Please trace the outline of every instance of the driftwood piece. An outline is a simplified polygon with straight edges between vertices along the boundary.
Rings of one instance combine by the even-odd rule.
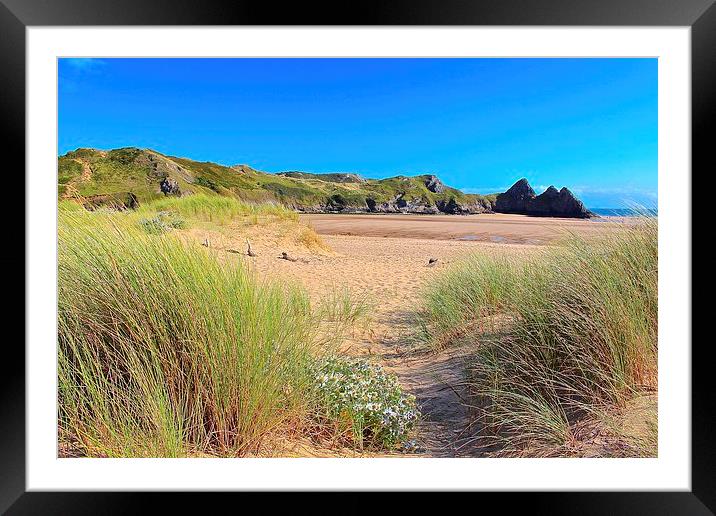
[[[297,262],[298,260],[299,259],[289,256],[286,252],[282,252],[280,256],[278,258],[293,262]]]
[[[246,238],[247,248],[247,252],[246,254],[250,257],[256,257],[257,255],[256,253],[252,251],[251,245],[249,240],[247,239]]]

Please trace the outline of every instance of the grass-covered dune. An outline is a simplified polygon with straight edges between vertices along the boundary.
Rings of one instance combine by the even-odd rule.
[[[657,452],[657,313],[658,287],[657,219],[647,219],[621,227],[607,238],[587,241],[570,236],[562,245],[529,257],[475,255],[445,273],[428,288],[421,317],[425,339],[435,347],[468,345],[474,353],[468,363],[468,375],[476,418],[474,439],[494,452],[512,455],[655,456]]]
[[[154,236],[118,220],[111,214],[59,213],[59,398],[61,435],[69,439],[87,455],[128,456],[180,456],[210,450],[237,456],[256,450],[267,433],[300,417],[305,407],[309,362],[317,340],[307,298],[300,290],[257,283],[243,268],[226,268],[195,246],[183,245],[178,239]]]
[[[86,210],[76,202],[61,201],[58,216],[58,425],[61,456],[124,457],[240,456],[281,453],[271,443],[292,436],[330,437],[360,447],[394,448],[404,441],[417,416],[413,399],[403,394],[393,378],[379,368],[331,357],[342,333],[366,312],[365,306],[346,295],[337,295],[313,306],[304,290],[290,284],[261,281],[240,262],[219,261],[212,251],[181,235],[184,226],[201,222],[224,223],[256,214],[281,218],[296,216],[284,207],[248,205],[234,199],[196,196],[157,200],[134,211]]]
[[[58,191],[61,198],[83,198],[94,204],[120,203],[133,206],[165,196],[160,184],[167,179],[172,189],[171,195],[184,195],[192,193],[229,196],[252,202],[277,202],[294,209],[309,211],[392,211],[396,210],[421,211],[454,211],[459,208],[476,211],[490,210],[495,197],[466,194],[456,189],[443,186],[440,192],[431,191],[425,184],[431,176],[397,177],[380,180],[362,179],[352,174],[314,174],[299,172],[276,174],[262,172],[245,165],[229,167],[214,163],[169,156],[148,149],[122,148],[113,150],[79,149],[58,157]]]

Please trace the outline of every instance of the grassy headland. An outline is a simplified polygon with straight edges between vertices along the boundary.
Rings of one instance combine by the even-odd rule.
[[[109,150],[79,149],[58,157],[58,191],[62,198],[82,197],[96,203],[125,202],[130,195],[140,204],[164,197],[160,184],[166,178],[176,184],[176,195],[199,193],[232,197],[251,202],[275,202],[294,209],[343,211],[380,209],[384,203],[413,204],[438,211],[437,206],[473,206],[477,209],[489,209],[495,197],[467,194],[444,185],[440,192],[430,191],[425,182],[431,176],[395,177],[381,180],[363,179],[352,174],[315,174],[300,172],[289,172],[278,174],[265,173],[244,165],[228,167],[219,164],[163,155],[153,150],[133,148]]]

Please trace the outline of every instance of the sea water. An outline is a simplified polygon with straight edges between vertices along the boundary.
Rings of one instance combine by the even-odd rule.
[[[654,217],[658,216],[658,209],[654,209],[640,208],[636,209],[624,208],[590,208],[590,211],[598,215],[603,216],[623,217],[646,216],[650,216]]]

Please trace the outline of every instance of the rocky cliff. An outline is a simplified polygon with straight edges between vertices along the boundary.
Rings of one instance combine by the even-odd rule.
[[[558,191],[553,185],[549,187],[542,194],[537,195],[525,178],[518,181],[504,193],[497,195],[493,209],[497,213],[512,213],[536,216],[580,218],[589,218],[597,216],[588,210],[581,201],[574,196],[571,191],[564,187]]]
[[[144,202],[166,196],[182,196],[197,193],[232,196],[251,202],[277,202],[301,212],[360,213],[471,214],[497,212],[547,216],[588,217],[592,214],[565,188],[559,191],[551,187],[538,197],[525,179],[519,181],[503,194],[484,195],[468,194],[444,184],[436,175],[398,176],[381,179],[368,179],[353,173],[315,173],[291,171],[274,174],[260,171],[246,165],[227,166],[166,155],[149,149],[123,148],[106,151],[94,149],[78,149],[58,158],[58,192],[60,197],[77,199],[89,206],[114,205],[133,208]]]
[[[105,204],[133,206],[164,196],[175,196],[202,193],[233,196],[252,202],[277,202],[302,212],[361,213],[388,213],[461,214],[491,212],[494,197],[468,194],[446,185],[435,175],[399,176],[382,179],[367,179],[350,172],[320,173],[290,171],[273,174],[257,170],[247,165],[236,165],[229,167],[218,164],[165,155],[150,149],[123,148],[106,151],[94,149],[78,149],[58,158],[58,192],[61,198],[76,198],[93,206]]]

